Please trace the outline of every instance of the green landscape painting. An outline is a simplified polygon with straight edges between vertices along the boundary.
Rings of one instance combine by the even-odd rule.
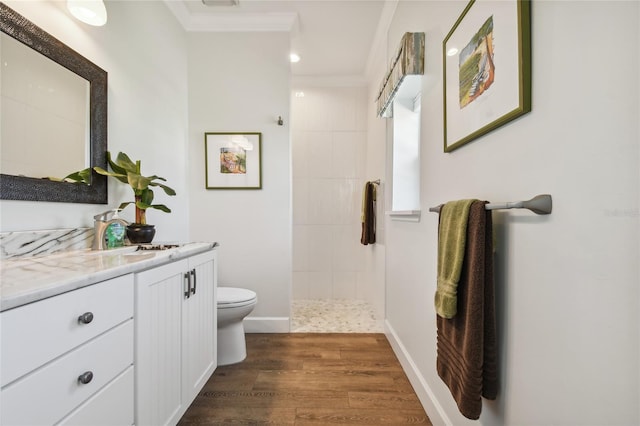
[[[490,16],[461,52],[459,56],[459,100],[461,109],[468,105],[481,96],[490,88],[495,79],[494,49],[493,28],[493,16]]]

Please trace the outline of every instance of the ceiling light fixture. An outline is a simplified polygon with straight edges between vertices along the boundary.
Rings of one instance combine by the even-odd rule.
[[[290,55],[290,59],[291,63],[295,63],[299,62],[301,58],[300,57],[299,55],[295,53],[291,53]]]
[[[106,24],[107,20],[107,12],[103,0],[67,0],[67,8],[72,15],[79,20],[87,24],[94,26],[102,26]]]

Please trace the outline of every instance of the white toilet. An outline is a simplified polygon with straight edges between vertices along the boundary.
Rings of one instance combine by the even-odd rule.
[[[257,302],[257,297],[256,293],[248,289],[229,287],[218,287],[217,292],[218,297],[217,306],[217,347],[218,365],[222,366],[237,363],[243,361],[246,357],[246,347],[243,320],[254,308]]]

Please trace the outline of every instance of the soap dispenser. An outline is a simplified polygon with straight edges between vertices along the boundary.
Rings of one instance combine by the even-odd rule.
[[[123,246],[125,239],[125,230],[129,223],[118,216],[119,209],[113,209],[94,216],[94,237],[93,250],[101,250]],[[112,219],[107,219],[110,214],[112,215]]]
[[[122,222],[122,220],[115,220],[120,219],[118,215],[118,210],[116,209],[109,224],[107,226],[105,232],[105,241],[107,249],[115,248],[124,246],[125,236],[125,226]]]

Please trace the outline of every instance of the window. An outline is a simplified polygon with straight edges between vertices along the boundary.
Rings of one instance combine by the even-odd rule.
[[[420,107],[421,103],[420,86],[421,81],[420,76],[413,76],[405,78],[393,101],[393,150],[392,169],[393,173],[392,182],[392,209],[391,216],[398,218],[402,216],[418,216],[414,219],[419,219],[420,201]]]

